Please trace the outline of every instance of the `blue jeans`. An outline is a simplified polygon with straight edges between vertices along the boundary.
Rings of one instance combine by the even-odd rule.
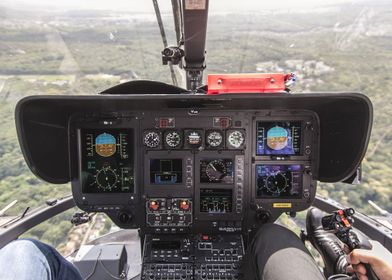
[[[0,250],[0,280],[15,280],[66,280],[81,280],[82,278],[77,268],[65,259],[52,247],[36,240],[30,239],[20,239],[10,243]]]

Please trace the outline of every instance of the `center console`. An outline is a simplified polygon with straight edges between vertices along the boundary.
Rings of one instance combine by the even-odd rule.
[[[79,208],[89,212],[104,212],[121,228],[139,228],[143,241],[143,279],[238,279],[241,275],[239,268],[243,259],[248,233],[254,231],[263,223],[273,221],[285,212],[295,212],[308,208],[314,199],[316,188],[315,175],[318,169],[319,125],[317,115],[309,111],[268,110],[254,111],[221,111],[185,109],[178,109],[174,111],[137,111],[112,114],[81,114],[73,116],[69,123],[71,159],[72,188],[75,201]]]
[[[242,236],[239,234],[214,235],[200,234],[191,236],[183,235],[147,235],[144,244],[144,250],[142,279],[239,279],[241,275],[240,269],[241,261],[244,255],[244,248]]]

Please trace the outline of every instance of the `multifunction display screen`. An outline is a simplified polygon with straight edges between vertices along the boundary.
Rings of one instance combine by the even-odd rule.
[[[292,122],[288,121],[278,121],[276,122],[257,122],[257,141],[256,154],[260,156],[267,155],[301,155],[301,122],[297,121]]]
[[[214,183],[233,184],[234,179],[233,178],[234,173],[233,168],[233,159],[207,159],[200,161],[200,183]]]
[[[134,150],[134,145],[133,130],[127,129],[83,129],[80,131],[81,143],[81,156],[82,162],[81,166],[82,184],[83,193],[100,193],[104,192],[111,193],[134,193],[134,164],[133,160]]]
[[[178,184],[182,183],[182,159],[150,159],[150,183],[153,184],[161,185],[174,184]]]
[[[217,214],[232,213],[232,189],[200,189],[200,212],[213,214]]]
[[[257,197],[262,198],[269,198],[273,197],[286,198],[300,198],[302,191],[302,177],[303,169],[301,165],[274,165],[256,164],[256,177],[257,193]]]

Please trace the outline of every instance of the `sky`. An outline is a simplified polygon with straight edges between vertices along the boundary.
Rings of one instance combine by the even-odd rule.
[[[16,8],[19,7],[31,6],[48,8],[53,7],[63,9],[87,9],[110,10],[118,10],[138,12],[153,12],[152,0],[2,0],[3,3]],[[209,11],[213,13],[239,11],[250,11],[278,9],[312,8],[340,3],[356,3],[363,0],[325,0],[321,1],[311,0],[278,0],[274,1],[268,0],[210,0],[210,6]],[[158,0],[162,13],[171,12],[171,0]]]

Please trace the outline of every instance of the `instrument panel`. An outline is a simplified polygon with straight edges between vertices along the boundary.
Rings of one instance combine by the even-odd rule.
[[[271,222],[282,213],[304,210],[311,205],[316,191],[315,175],[318,168],[319,127],[317,115],[309,111],[246,111],[233,111],[178,109],[174,111],[140,111],[125,113],[120,117],[115,114],[74,115],[69,122],[73,195],[78,206],[84,210],[106,212],[116,224],[124,228],[140,228],[146,233],[160,233],[241,232],[247,229],[257,228],[258,224],[266,221],[260,219],[260,211],[267,213]]]

